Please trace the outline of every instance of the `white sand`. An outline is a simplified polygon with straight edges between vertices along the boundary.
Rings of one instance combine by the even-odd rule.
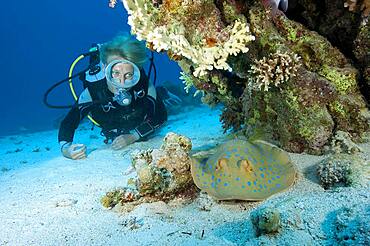
[[[89,154],[87,159],[75,161],[66,159],[60,155],[57,139],[57,131],[52,131],[0,138],[1,151],[0,164],[0,245],[211,245],[320,245],[322,241],[330,237],[322,225],[326,220],[329,227],[331,222],[327,217],[329,213],[343,207],[370,205],[370,195],[367,189],[345,188],[336,192],[324,191],[315,178],[314,166],[322,157],[299,154],[291,154],[292,158],[302,173],[296,185],[287,192],[276,195],[263,203],[231,202],[213,203],[204,196],[191,204],[185,204],[180,201],[174,201],[168,204],[161,202],[141,205],[129,214],[121,215],[103,208],[100,203],[100,199],[106,192],[117,186],[124,186],[129,177],[122,174],[130,165],[130,152],[134,149],[158,148],[167,132],[171,131],[191,137],[194,149],[207,144],[214,144],[223,137],[219,119],[220,110],[211,110],[207,107],[187,108],[183,113],[170,117],[167,125],[162,128],[154,138],[147,142],[136,143],[121,151],[114,151],[104,144],[97,128],[90,132],[90,123],[81,126],[75,138],[76,142],[88,144]],[[273,237],[256,237],[249,216],[250,212],[257,206],[275,206],[285,211],[282,219],[286,225],[284,230],[278,235]],[[370,144],[364,144],[365,157],[370,156]],[[203,211],[199,209],[204,202],[210,211]]]

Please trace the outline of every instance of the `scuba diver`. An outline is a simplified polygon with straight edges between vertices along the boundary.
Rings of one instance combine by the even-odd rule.
[[[77,102],[70,110],[62,122],[59,129],[58,138],[62,154],[66,157],[72,159],[80,159],[86,157],[86,146],[82,144],[74,144],[73,141],[74,134],[81,120],[88,115],[96,121],[102,129],[101,134],[105,136],[105,143],[111,142],[113,149],[118,150],[139,140],[145,140],[159,127],[167,121],[167,113],[165,104],[179,104],[182,100],[165,89],[157,90],[144,72],[143,66],[147,60],[145,45],[135,39],[125,35],[121,35],[106,43],[100,45],[98,50],[99,54],[98,66],[91,67],[79,77],[83,81],[85,89],[80,95]],[[163,101],[161,95],[168,99]]]

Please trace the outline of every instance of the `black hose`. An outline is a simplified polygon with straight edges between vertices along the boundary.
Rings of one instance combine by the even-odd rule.
[[[157,73],[154,61],[154,53],[155,52],[151,51],[151,58],[149,58],[150,60],[150,64],[148,74],[148,78],[150,79],[152,68],[153,66],[154,74],[153,85],[155,86],[156,81]]]
[[[59,109],[71,108],[75,105],[53,105],[49,103],[48,102],[48,97],[49,93],[57,87],[65,82],[70,80],[71,79],[81,75],[82,74],[89,70],[89,68],[86,69],[72,76],[62,80],[58,82],[49,88],[45,93],[43,98],[43,102],[46,106],[50,108]]]

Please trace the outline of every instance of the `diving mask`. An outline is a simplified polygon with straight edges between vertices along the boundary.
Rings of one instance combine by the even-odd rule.
[[[140,71],[137,65],[125,59],[116,59],[118,60],[114,60],[108,64],[105,70],[106,80],[107,78],[107,83],[114,87],[118,89],[128,89],[134,86],[139,82],[140,78]]]

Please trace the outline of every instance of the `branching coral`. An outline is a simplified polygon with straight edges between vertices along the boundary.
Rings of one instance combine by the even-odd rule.
[[[128,22],[132,29],[132,33],[136,34],[138,40],[145,40],[150,44],[151,48],[157,51],[169,51],[174,55],[187,58],[195,65],[194,76],[199,77],[206,75],[208,71],[215,69],[232,70],[227,62],[227,58],[231,55],[236,55],[241,52],[245,53],[248,52],[247,44],[255,38],[250,32],[248,24],[243,20],[235,20],[235,22],[225,27],[221,20],[221,17],[218,10],[212,1],[205,0],[183,1],[173,1],[165,0],[158,8],[153,5],[152,1],[124,0],[123,3],[129,15]],[[204,18],[205,13],[210,17]]]
[[[281,84],[288,81],[291,77],[296,76],[297,69],[302,65],[299,62],[300,58],[297,54],[292,55],[285,53],[280,53],[278,52],[273,54],[268,58],[264,57],[261,59],[255,62],[255,64],[251,66],[250,72],[251,76],[249,80],[249,85],[252,89],[268,91],[271,84],[277,87]]]
[[[194,85],[193,81],[191,77],[192,76],[190,76],[184,72],[180,72],[181,76],[179,78],[183,83],[185,87],[184,88],[185,92],[188,93],[189,93],[189,91]]]

